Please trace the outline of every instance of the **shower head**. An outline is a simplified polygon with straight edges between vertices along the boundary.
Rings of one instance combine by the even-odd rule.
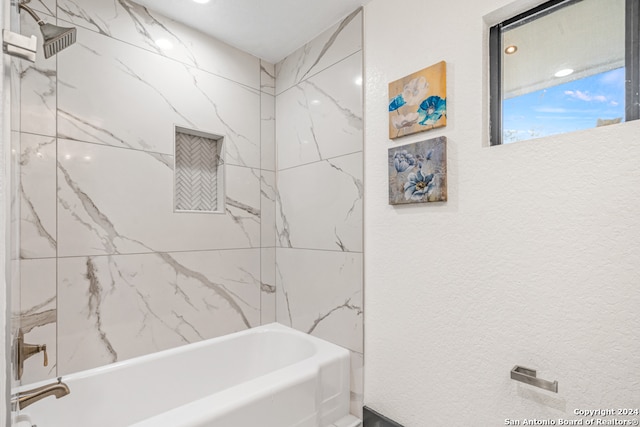
[[[39,25],[43,36],[43,46],[45,58],[49,58],[72,44],[76,41],[76,27],[62,27],[46,23],[30,8],[25,5],[31,1],[29,0],[24,0],[19,3],[19,10],[22,9],[28,12],[36,21]]]
[[[76,41],[76,28],[74,27],[69,28],[56,26],[51,24],[45,23],[40,26],[41,31],[44,39],[43,46],[45,57],[46,59],[56,54]]]

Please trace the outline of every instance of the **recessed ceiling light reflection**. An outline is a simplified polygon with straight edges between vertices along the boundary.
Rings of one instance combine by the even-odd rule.
[[[516,52],[518,50],[517,46],[513,45],[511,45],[505,48],[505,53],[508,54],[512,54]]]
[[[355,80],[355,84],[359,86],[362,86],[363,82],[363,80],[362,76],[358,76]]]
[[[558,71],[553,75],[556,77],[564,77],[569,75],[573,73],[574,71],[575,70],[571,69],[566,68],[568,69],[563,69]]]
[[[317,99],[315,99],[311,101],[312,106],[313,105],[317,105],[321,103],[321,101]]]

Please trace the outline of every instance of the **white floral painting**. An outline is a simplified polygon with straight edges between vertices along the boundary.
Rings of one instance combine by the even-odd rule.
[[[444,126],[446,125],[446,63],[443,61],[438,63],[389,84],[389,138],[393,139],[412,134]]]
[[[439,137],[389,149],[388,159],[389,163],[389,205],[430,202],[441,202],[447,200],[446,160],[446,137]]]

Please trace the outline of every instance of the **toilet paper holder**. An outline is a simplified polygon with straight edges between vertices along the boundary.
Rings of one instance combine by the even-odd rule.
[[[558,381],[549,381],[537,378],[536,370],[531,369],[516,365],[510,372],[511,379],[522,382],[556,393],[558,392]]]

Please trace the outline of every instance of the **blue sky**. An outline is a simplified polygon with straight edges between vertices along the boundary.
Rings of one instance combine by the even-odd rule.
[[[595,127],[598,119],[613,119],[621,117],[624,122],[625,103],[625,68],[620,68],[505,100],[503,104],[503,142],[512,142]]]

